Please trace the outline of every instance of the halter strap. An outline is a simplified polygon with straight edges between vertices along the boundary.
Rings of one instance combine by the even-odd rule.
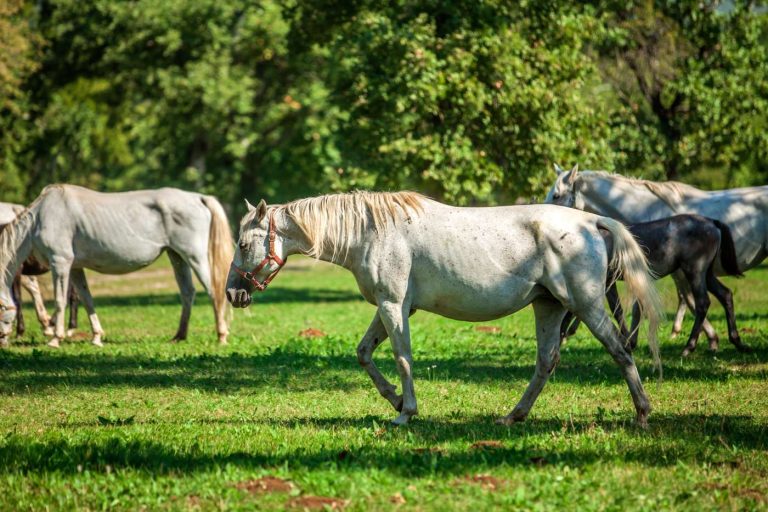
[[[278,256],[275,251],[275,245],[276,231],[274,221],[274,210],[270,212],[268,238],[269,236],[269,252],[261,262],[249,272],[244,271],[232,262],[231,267],[234,271],[244,279],[248,281],[259,291],[264,291],[273,279],[285,264],[287,257],[283,259]],[[273,261],[279,266],[272,272],[261,282],[255,276],[268,264]]]

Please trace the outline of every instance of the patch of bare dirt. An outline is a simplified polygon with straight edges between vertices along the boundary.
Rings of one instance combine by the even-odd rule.
[[[286,507],[290,509],[307,510],[320,510],[324,509],[337,510],[343,510],[349,501],[338,498],[307,495],[294,498],[288,501]]]
[[[235,487],[240,490],[246,491],[252,494],[272,493],[283,492],[290,492],[295,487],[291,482],[280,478],[269,476],[256,479],[239,482],[235,484]]]
[[[472,444],[469,448],[476,449],[498,449],[503,447],[503,442],[496,440],[481,440]]]
[[[491,491],[495,491],[507,486],[508,482],[506,481],[487,474],[477,474],[470,476],[466,476],[455,481],[453,485],[460,485],[468,483],[474,485],[478,485],[485,490]]]
[[[308,328],[303,330],[298,335],[305,338],[321,338],[326,336],[326,333],[318,329],[312,328]]]
[[[501,333],[501,328],[496,326],[478,325],[479,326],[475,326],[475,330],[478,332],[497,334]]]

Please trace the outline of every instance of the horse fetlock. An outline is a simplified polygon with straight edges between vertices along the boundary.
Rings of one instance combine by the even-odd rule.
[[[407,413],[401,413],[398,417],[391,421],[391,424],[395,426],[399,426],[407,424],[410,420],[412,415],[411,415]]]
[[[528,414],[529,413],[517,410],[513,410],[510,414],[496,420],[496,424],[510,426],[516,423],[523,422],[527,417]]]

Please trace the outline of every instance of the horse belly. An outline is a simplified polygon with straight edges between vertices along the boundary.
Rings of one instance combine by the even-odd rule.
[[[432,283],[416,288],[413,299],[413,306],[417,309],[428,311],[453,319],[467,321],[488,321],[509,315],[527,306],[538,295],[538,287],[529,281],[506,278],[503,285],[489,286],[471,286],[459,283],[451,285]]]
[[[162,245],[150,243],[137,243],[133,245],[123,243],[107,246],[75,243],[75,256],[74,267],[87,268],[103,273],[112,274],[120,274],[132,272],[148,266],[157,259],[164,249]]]

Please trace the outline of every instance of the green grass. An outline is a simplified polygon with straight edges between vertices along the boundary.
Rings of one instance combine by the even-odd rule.
[[[757,269],[742,280],[728,280],[736,293],[738,319],[744,341],[757,349],[754,354],[739,354],[724,340],[717,355],[707,352],[705,339],[690,359],[680,359],[683,340],[669,340],[669,323],[661,331],[665,381],[657,385],[645,344],[636,357],[654,408],[647,431],[633,426],[634,411],[625,383],[608,355],[584,328],[564,347],[560,364],[526,422],[509,428],[493,424],[494,419],[511,411],[533,372],[535,341],[531,309],[492,323],[501,333],[479,332],[471,325],[420,312],[411,319],[419,415],[408,427],[392,428],[387,423],[396,415],[356,363],[355,348],[375,310],[359,298],[352,275],[335,267],[292,260],[266,293],[259,295],[249,310],[235,312],[229,347],[216,346],[212,312],[207,298],[198,295],[187,342],[170,344],[181,311],[170,271],[163,260],[144,273],[119,277],[91,275],[91,283],[106,336],[106,347],[97,350],[84,340],[67,343],[58,352],[47,348],[38,328],[28,319],[31,333],[0,354],[0,507],[5,510],[118,509],[280,509],[298,496],[315,495],[345,499],[348,511],[398,508],[424,510],[532,509],[639,510],[676,509],[765,509],[768,505],[768,343],[768,268]],[[290,493],[250,493],[235,484],[267,475],[288,479],[295,485]],[[376,353],[377,362],[391,380],[396,376],[388,344]],[[713,304],[711,318],[720,332],[725,332],[722,310]],[[325,338],[306,339],[298,334],[309,326],[326,332]],[[663,284],[670,316],[673,305],[668,283]],[[482,447],[472,447],[478,441],[495,441]]]

